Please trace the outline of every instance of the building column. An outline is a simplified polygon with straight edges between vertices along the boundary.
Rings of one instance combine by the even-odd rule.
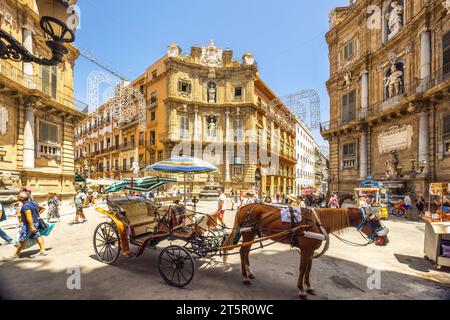
[[[360,157],[359,161],[360,167],[360,177],[361,179],[365,179],[368,175],[368,165],[367,140],[367,133],[364,129],[361,133],[360,140],[360,150],[359,148],[360,153]]]
[[[35,169],[35,108],[32,106],[25,106],[25,120],[23,136],[23,168],[28,169]]]
[[[198,108],[196,106],[194,113],[194,157],[198,158],[202,158],[202,142],[203,138],[202,136],[201,121],[201,117],[200,117]]]
[[[419,120],[419,136],[418,159],[418,165],[424,165],[425,167],[423,171],[423,174],[427,175],[430,171],[429,150],[429,115],[427,111],[423,111],[418,114]]]
[[[430,31],[426,30],[421,33],[420,38],[420,50],[421,58],[420,56],[421,62],[420,75],[422,80],[423,79],[428,78],[431,74],[431,35]]]
[[[369,102],[369,88],[368,77],[368,73],[366,70],[361,73],[361,108],[360,119],[362,119],[366,118],[368,114]]]
[[[25,26],[22,30],[23,34],[23,45],[29,52],[33,54],[33,43],[32,36],[33,32],[30,27]],[[32,80],[34,75],[33,68],[33,64],[29,62],[24,62],[23,65],[23,69],[24,73],[28,78],[26,83],[28,88],[34,89],[36,89],[32,87],[34,83]]]
[[[226,110],[225,129],[225,146],[226,150],[225,159],[225,178],[227,182],[231,182],[230,167],[230,158],[232,154],[230,148],[231,141],[230,136],[231,131],[230,128],[230,112]]]

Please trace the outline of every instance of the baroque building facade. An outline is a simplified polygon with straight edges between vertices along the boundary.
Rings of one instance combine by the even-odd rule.
[[[145,99],[145,129],[139,127],[138,118],[126,123],[108,116],[108,101],[76,128],[76,154],[78,170],[86,169],[88,175],[94,178],[103,177],[117,179],[132,176],[131,168],[135,162],[140,169],[174,155],[186,155],[204,159],[219,166],[219,174],[212,177],[202,175],[188,178],[190,192],[199,193],[207,181],[213,181],[228,192],[232,189],[254,192],[260,195],[295,192],[295,130],[296,118],[263,81],[258,74],[258,68],[252,53],[244,54],[241,62],[234,58],[231,49],[222,50],[212,43],[201,47],[194,45],[189,54],[182,54],[182,49],[175,44],[169,45],[166,54],[129,85],[139,90]]]
[[[401,190],[427,194],[429,182],[450,182],[450,17],[448,1],[394,0],[384,0],[374,1],[360,0],[352,2],[349,6],[334,9],[330,15],[330,29],[325,36],[329,47],[330,75],[327,86],[330,97],[330,122],[322,124],[321,133],[330,143],[330,174],[332,191],[350,191],[361,181],[369,177]]]
[[[14,198],[21,187],[26,186],[33,191],[34,198],[38,201],[46,199],[49,192],[54,192],[62,199],[68,199],[73,197],[74,164],[73,131],[76,123],[85,117],[83,110],[87,106],[73,98],[73,76],[74,64],[79,54],[77,49],[70,44],[66,46],[68,53],[59,65],[52,67],[43,66],[36,64],[0,59],[0,201],[6,201]],[[26,49],[40,57],[51,57],[51,52],[45,44],[45,37],[39,25],[40,18],[39,5],[45,1],[33,0],[1,0],[0,5],[0,27],[23,44]],[[45,5],[52,5],[53,1],[46,1]],[[65,7],[77,1],[66,2]]]

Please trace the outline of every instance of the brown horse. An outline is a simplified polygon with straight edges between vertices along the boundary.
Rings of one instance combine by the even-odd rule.
[[[298,224],[294,224],[282,222],[280,208],[263,204],[251,204],[241,208],[236,215],[233,231],[224,242],[224,247],[238,243],[241,237],[244,244],[252,241],[257,237],[268,237],[275,235],[271,240],[286,244],[290,244],[300,249],[300,273],[297,286],[299,290],[299,296],[303,299],[307,299],[307,293],[314,295],[314,289],[310,282],[310,273],[315,252],[321,247],[322,241],[305,237],[304,230],[321,234],[321,225],[328,231],[326,232],[339,234],[349,227],[355,227],[363,233],[377,245],[384,245],[388,243],[387,235],[388,231],[374,214],[362,214],[358,208],[333,209],[313,209],[302,209],[302,221]],[[250,268],[249,255],[251,244],[240,247],[240,253],[242,274],[244,283],[250,285],[254,275]],[[280,232],[292,230],[293,226],[303,226],[307,229],[297,229],[294,234],[279,236]],[[226,253],[224,249],[224,263],[226,266]],[[306,283],[306,294],[304,287]]]

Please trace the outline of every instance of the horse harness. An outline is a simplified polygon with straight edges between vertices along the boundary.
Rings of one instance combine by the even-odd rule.
[[[311,225],[316,225],[320,229],[322,234],[328,242],[328,235],[324,227],[322,226],[321,221],[315,209],[311,208],[313,216],[315,221],[307,216],[305,210],[308,210],[308,208],[300,208],[300,215],[302,216],[302,220],[307,221],[311,223]],[[245,218],[239,227],[239,231],[237,233],[237,237],[240,237],[240,232],[244,227],[250,220],[253,212],[255,208],[259,205],[259,203],[255,203],[248,211]],[[298,242],[294,240],[297,236],[304,237],[307,231],[297,229],[290,234],[291,242],[291,247],[298,247]],[[291,229],[294,229],[301,224],[296,222],[294,209],[291,207],[289,207],[290,219],[290,223]],[[249,228],[257,233],[258,237],[262,237],[261,231],[264,230],[262,227],[257,227],[257,223],[261,223],[261,220],[245,227]],[[278,216],[273,217],[275,218],[270,217],[274,220],[278,219]],[[277,230],[266,230],[274,232]],[[279,208],[273,211],[279,210]],[[269,222],[271,222],[269,218]]]

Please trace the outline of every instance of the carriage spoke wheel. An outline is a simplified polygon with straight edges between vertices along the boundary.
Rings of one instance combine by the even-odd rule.
[[[94,249],[96,253],[97,258],[102,262],[106,264],[112,264],[118,260],[120,253],[120,243],[118,233],[115,225],[108,222],[104,222],[97,226],[96,230],[95,228],[93,243],[94,241]]]
[[[189,252],[185,248],[178,246],[169,246],[162,251],[159,256],[158,262],[159,270],[161,277],[170,285],[176,287],[181,288],[189,284],[192,280],[194,276],[194,269],[195,267],[194,260]]]

